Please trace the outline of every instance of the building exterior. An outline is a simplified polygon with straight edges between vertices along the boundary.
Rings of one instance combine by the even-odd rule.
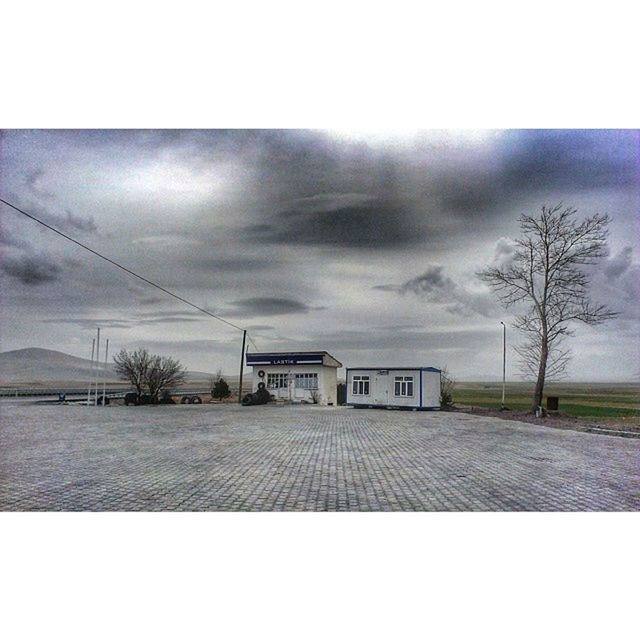
[[[337,405],[337,369],[343,365],[324,350],[311,352],[255,353],[246,353],[246,365],[253,367],[253,392],[265,387],[276,399],[288,400],[292,402],[304,402],[331,405]]]
[[[432,367],[415,367],[413,368],[391,368],[387,369],[377,368],[348,368],[346,372],[347,398],[347,404],[357,407],[402,407],[416,409],[440,409],[440,370]]]

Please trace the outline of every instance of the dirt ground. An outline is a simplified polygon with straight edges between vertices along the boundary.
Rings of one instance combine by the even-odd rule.
[[[501,411],[472,406],[457,405],[451,410],[465,413],[490,417],[495,417],[507,420],[516,420],[522,422],[526,422],[558,429],[566,429],[585,432],[608,433],[612,435],[631,437],[640,437],[640,421],[636,418],[610,418],[602,419],[586,417],[576,417],[558,412],[551,412],[542,417],[537,417],[526,411],[515,411],[509,410]]]

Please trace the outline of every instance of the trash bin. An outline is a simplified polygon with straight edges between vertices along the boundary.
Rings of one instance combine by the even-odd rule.
[[[559,407],[559,397],[553,396],[548,396],[547,399],[547,410],[550,411],[558,411]]]

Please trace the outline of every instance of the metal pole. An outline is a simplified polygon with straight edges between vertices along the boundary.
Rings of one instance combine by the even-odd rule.
[[[103,389],[102,402],[102,406],[105,406],[106,402],[105,403],[106,393],[106,379],[108,359],[109,339],[106,340],[105,359],[105,365],[103,373]]]
[[[93,380],[93,367],[94,363],[95,341],[95,337],[92,340],[92,350],[91,361],[90,378],[87,397],[87,406],[89,406],[90,402],[92,384]]]
[[[503,364],[502,387],[502,398],[501,409],[505,409],[505,392],[506,370],[506,325],[501,321],[502,326],[503,324]]]
[[[97,406],[97,401],[99,378],[99,362],[100,340],[100,329],[98,326],[97,330],[96,353],[96,363],[98,366],[96,372],[94,402],[93,401],[94,406]]]
[[[242,399],[242,390],[243,378],[244,358],[246,341],[246,337],[247,331],[243,329],[243,337],[242,350],[240,362],[239,388],[239,397],[238,401],[241,405]]]

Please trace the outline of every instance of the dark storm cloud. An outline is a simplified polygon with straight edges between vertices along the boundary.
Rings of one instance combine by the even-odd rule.
[[[629,270],[633,263],[633,251],[631,246],[626,246],[615,256],[608,259],[604,268],[604,273],[609,281],[614,281],[627,271]]]
[[[444,268],[440,265],[432,265],[422,274],[402,284],[400,288],[400,293],[405,293],[409,291],[429,298],[434,297],[439,299],[448,292],[454,291],[456,286],[452,279],[444,275]]]
[[[93,216],[83,216],[74,214],[68,207],[64,207],[56,204],[44,204],[27,195],[19,195],[14,192],[9,192],[6,200],[45,223],[58,230],[70,234],[75,231],[88,233],[97,231],[98,227],[94,220]],[[12,210],[10,211],[17,216],[22,215]],[[34,221],[32,225],[38,225]],[[9,209],[3,205],[3,208]]]
[[[83,216],[75,214],[72,210],[57,198],[54,192],[45,186],[47,175],[44,169],[38,168],[25,173],[23,183],[25,188],[24,192],[20,194],[10,191],[7,199],[19,207],[57,229],[67,232],[75,231],[88,232],[93,232],[98,229],[93,216]]]
[[[82,216],[73,214],[67,207],[64,213],[65,213],[64,217],[55,217],[54,219],[58,221],[58,224],[61,224],[63,228],[69,229],[73,229],[86,232],[90,232],[97,231],[98,228],[92,216]]]
[[[478,185],[472,185],[464,182],[461,178],[459,182],[455,182],[451,181],[450,188],[443,187],[439,189],[442,210],[456,214],[471,215],[489,212],[499,204],[501,192],[493,185],[482,184]]]
[[[349,204],[344,204],[352,194],[343,194],[336,196],[314,196],[315,206],[310,208],[305,201],[299,201],[272,216],[268,224],[246,228],[243,233],[255,242],[320,246],[333,246],[339,248],[368,249],[393,249],[417,244],[425,239],[425,228],[403,203],[383,201],[367,197]]]
[[[261,151],[254,159],[261,179],[258,191],[265,207],[255,221],[241,230],[243,240],[253,245],[269,244],[388,250],[441,245],[454,236],[477,234],[480,229],[488,231],[501,220],[519,214],[514,209],[525,194],[563,190],[568,192],[611,186],[633,185],[640,167],[638,155],[639,141],[637,132],[567,131],[508,131],[491,139],[489,154],[485,145],[469,146],[464,153],[456,146],[417,144],[411,147],[381,151],[361,143],[332,141],[322,132],[279,132],[258,138]]]
[[[636,321],[640,320],[640,264],[634,262],[633,248],[627,245],[616,254],[607,258],[604,262],[587,269],[591,280],[590,292],[594,301],[604,304],[613,310],[619,313],[618,319],[614,320],[614,324],[618,322],[624,324],[631,320]]]
[[[153,319],[140,320],[135,323],[138,325],[150,325],[161,324],[195,322],[201,321],[204,317],[200,318],[187,317],[180,315],[170,315]]]
[[[42,320],[42,322],[58,324],[58,323],[75,325],[85,329],[94,329],[98,326],[102,328],[111,328],[128,329],[143,326],[149,326],[165,324],[179,324],[199,321],[205,316],[199,317],[193,317],[188,314],[182,314],[170,313],[164,314],[160,312],[149,317],[143,318],[138,317],[132,318],[127,317],[118,319],[101,317],[59,317]]]
[[[133,321],[136,325],[145,326],[159,324],[181,323],[190,322],[199,322],[207,318],[202,312],[196,311],[155,311],[153,312],[145,312],[137,313]]]
[[[270,297],[255,297],[233,302],[234,308],[225,312],[226,314],[235,317],[245,317],[268,316],[296,314],[305,314],[313,310],[319,310],[323,307],[312,307],[300,301],[288,298]]]
[[[516,189],[524,188],[569,189],[636,186],[640,167],[640,132],[625,130],[525,130],[509,132],[501,149],[503,162],[502,174],[505,183]]]
[[[391,284],[386,284],[382,285],[376,285],[371,288],[374,290],[376,290],[392,292],[400,292],[401,286],[403,285]]]
[[[62,270],[60,266],[49,258],[42,256],[35,256],[5,257],[0,266],[0,268],[5,274],[14,278],[23,284],[29,286],[40,285],[50,283],[59,279]]]
[[[442,265],[430,265],[423,273],[399,285],[391,284],[377,285],[371,288],[375,290],[397,293],[401,295],[412,294],[427,302],[443,305],[449,313],[463,317],[469,317],[475,314],[486,317],[490,317],[496,313],[496,305],[488,291],[480,292],[471,291],[456,282],[450,277],[446,275]]]
[[[88,330],[95,330],[98,326],[102,329],[128,329],[132,327],[131,323],[126,321],[102,318],[68,317],[58,317],[54,318],[44,319],[40,322],[54,324],[70,324]]]

